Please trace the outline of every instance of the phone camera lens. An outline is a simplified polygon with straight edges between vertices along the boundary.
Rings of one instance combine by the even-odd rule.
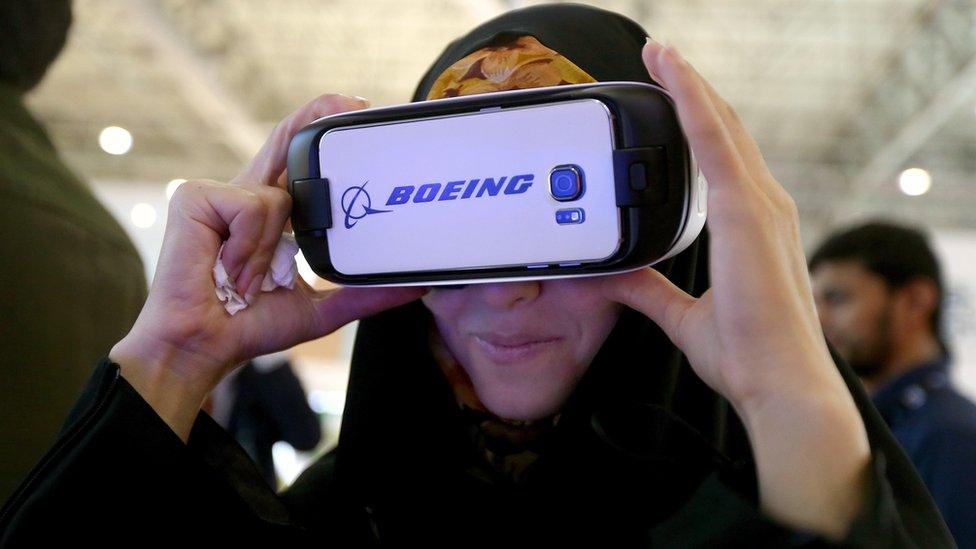
[[[550,174],[550,190],[552,197],[559,201],[569,201],[578,199],[583,194],[583,174],[582,169],[574,165],[555,167]]]
[[[573,177],[566,173],[562,173],[556,178],[555,183],[556,188],[558,192],[562,194],[567,193],[571,193],[575,185],[575,181]]]

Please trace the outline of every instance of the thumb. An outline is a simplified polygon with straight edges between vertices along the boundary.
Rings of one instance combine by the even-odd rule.
[[[427,286],[410,286],[408,287],[382,287],[376,288],[342,287],[326,290],[315,291],[311,297],[313,308],[314,322],[309,324],[309,328],[319,335],[331,332],[348,323],[410,302],[420,298],[430,290]]]
[[[661,328],[674,344],[681,348],[680,328],[686,316],[698,300],[676,286],[662,274],[656,270],[648,267],[625,273],[605,277],[601,289],[605,297],[623,304],[645,315]]]

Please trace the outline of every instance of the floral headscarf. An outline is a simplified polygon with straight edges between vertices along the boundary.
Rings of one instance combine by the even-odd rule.
[[[512,40],[498,45],[482,48],[466,56],[449,67],[437,78],[427,95],[427,99],[433,99],[490,92],[569,84],[597,82],[594,78],[557,52],[545,46],[532,36],[520,36]]]

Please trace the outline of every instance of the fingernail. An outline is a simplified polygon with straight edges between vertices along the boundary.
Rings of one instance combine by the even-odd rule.
[[[243,284],[244,280],[239,275],[243,273],[238,273],[238,275],[236,276],[229,277],[229,281],[231,285],[231,289],[238,292],[242,291],[244,288]]]
[[[655,61],[659,64],[662,63],[665,52],[670,48],[670,43],[667,43],[661,47],[657,52]]]
[[[363,97],[359,96],[354,96],[354,98],[367,105],[367,106],[371,105],[371,102],[367,99]]]
[[[264,276],[255,276],[251,282],[249,287],[244,297],[245,301],[250,305],[255,301],[257,296],[260,291]]]
[[[663,82],[659,75],[656,73],[652,67],[648,66],[648,70],[652,79],[657,83],[663,85]],[[660,44],[649,36],[646,36],[646,44],[652,44],[660,48]],[[655,63],[660,62],[660,56],[662,49],[660,49],[656,55]]]
[[[236,283],[244,268],[244,264],[242,263],[236,266],[231,270],[226,272],[230,279]]]

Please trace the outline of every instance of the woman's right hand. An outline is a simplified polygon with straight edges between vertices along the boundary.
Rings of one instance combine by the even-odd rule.
[[[280,123],[250,165],[232,183],[198,180],[184,182],[171,199],[163,244],[148,298],[131,331],[111,350],[109,357],[121,366],[122,375],[185,442],[206,395],[240,362],[329,334],[349,322],[416,299],[425,292],[425,288],[340,288],[317,292],[299,277],[293,290],[281,288],[263,294],[258,290],[291,212],[291,201],[283,178],[288,146],[292,136],[307,124],[321,116],[366,107],[366,101],[330,93],[307,104]],[[248,296],[249,306],[231,317],[216,296],[212,270],[221,243],[227,240],[221,259],[237,287]]]

